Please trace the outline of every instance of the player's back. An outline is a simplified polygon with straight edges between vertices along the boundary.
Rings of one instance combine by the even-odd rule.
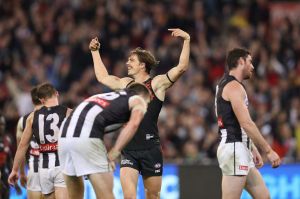
[[[51,168],[59,166],[59,161],[57,153],[57,144],[59,132],[59,128],[66,116],[67,112],[67,107],[62,106],[60,105],[56,105],[58,106],[48,107],[45,106],[40,109],[34,112],[33,122],[32,127],[33,134],[37,141],[40,146],[40,167],[45,168]]]
[[[61,131],[62,131],[61,138],[70,137],[74,138],[78,137],[83,138],[98,138],[102,139],[105,133],[115,130],[122,126],[122,124],[128,121],[130,116],[129,103],[129,99],[134,95],[125,90],[121,91],[113,92],[95,95],[85,100],[77,106],[69,118],[67,118],[63,125]]]

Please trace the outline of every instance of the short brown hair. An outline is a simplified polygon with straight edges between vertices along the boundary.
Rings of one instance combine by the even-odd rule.
[[[55,95],[57,92],[57,91],[52,84],[48,83],[44,83],[39,86],[38,85],[37,94],[39,99],[48,99]]]
[[[148,74],[153,68],[153,67],[157,66],[159,63],[150,51],[145,50],[140,47],[138,47],[130,52],[130,55],[137,55],[138,59],[140,62],[145,63],[146,71]]]
[[[239,58],[241,58],[246,59],[249,54],[250,56],[250,52],[248,50],[240,48],[236,48],[234,49],[230,51],[229,51],[226,62],[227,62],[227,66],[229,71],[232,69],[237,67],[237,65]]]
[[[148,89],[145,85],[138,83],[134,82],[136,83],[129,84],[131,85],[128,88],[128,90],[138,95],[150,96],[150,93]]]
[[[41,103],[40,99],[39,101],[38,92],[38,87],[36,86],[32,88],[31,91],[31,95],[32,103],[35,105],[40,105]]]

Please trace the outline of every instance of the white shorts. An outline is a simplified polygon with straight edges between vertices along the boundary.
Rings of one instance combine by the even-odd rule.
[[[29,169],[27,175],[27,187],[26,185],[27,190],[35,192],[39,192],[41,191],[40,180],[39,173],[37,172],[35,172],[31,169]]]
[[[60,163],[61,168],[63,173],[69,176],[82,176],[97,173],[109,172],[112,171],[108,163],[106,147],[104,145],[101,139],[97,138],[60,138],[58,144],[58,148]]]
[[[52,168],[39,168],[39,175],[40,179],[41,191],[43,194],[49,194],[55,191],[55,187],[66,187],[66,186],[60,166]]]
[[[251,152],[247,147],[245,143],[240,142],[237,142],[233,143],[220,143],[220,144],[217,151],[217,156],[219,164],[220,169],[221,168],[223,175],[248,175],[249,172],[251,168],[255,167],[255,165],[253,161],[253,157]]]

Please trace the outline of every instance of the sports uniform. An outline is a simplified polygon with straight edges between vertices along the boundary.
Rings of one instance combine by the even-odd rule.
[[[32,136],[29,146],[28,151],[28,158],[27,158],[29,169],[28,168],[27,178],[27,182],[26,186],[27,190],[34,191],[41,191],[38,169],[39,159],[39,146],[34,136]],[[23,132],[25,128],[27,119],[30,114],[28,114],[20,118],[20,132]]]
[[[129,167],[133,168],[137,170],[144,176],[161,176],[163,171],[163,159],[158,132],[157,122],[159,114],[163,104],[163,101],[159,100],[156,96],[153,90],[151,85],[152,79],[150,78],[143,83],[149,90],[151,94],[151,100],[148,106],[147,111],[136,133],[132,139],[127,145],[124,149],[121,154],[121,167]]]
[[[41,192],[44,194],[48,194],[53,192],[55,187],[66,187],[59,165],[59,162],[57,149],[57,145],[59,130],[60,125],[66,116],[67,108],[60,105],[50,107],[44,107],[34,112],[34,116],[33,120],[32,129],[33,134],[40,147],[39,164],[39,173],[41,188]]]
[[[219,165],[224,175],[247,175],[250,169],[251,168],[255,167],[251,151],[252,142],[244,130],[240,125],[234,113],[230,102],[223,99],[222,96],[223,89],[229,82],[234,81],[238,81],[232,76],[226,74],[221,80],[216,89],[216,93],[215,104],[220,136],[221,137],[219,146],[217,152],[217,156],[219,163]],[[247,95],[244,100],[245,103],[248,107],[248,100]]]
[[[131,111],[129,108],[129,100],[139,97],[126,90],[117,92],[113,92],[95,95],[80,103],[70,116],[64,122],[61,127],[61,136],[59,140],[59,155],[61,163],[61,168],[63,173],[69,176],[80,176],[111,171],[107,158],[107,152],[103,142],[103,136],[107,131],[112,131],[122,126],[122,124],[128,121],[130,117]]]

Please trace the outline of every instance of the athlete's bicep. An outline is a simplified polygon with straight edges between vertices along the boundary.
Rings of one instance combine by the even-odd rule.
[[[113,90],[123,89],[124,88],[129,84],[132,79],[128,77],[122,78],[117,77],[112,75],[110,75],[103,78],[101,82],[105,85]]]
[[[167,72],[167,76],[168,75],[170,81],[172,82],[176,82],[182,75],[185,71],[186,70],[181,67],[177,66],[172,68]]]
[[[245,91],[241,85],[239,85],[235,84],[230,86],[232,87],[224,88],[224,92],[226,92],[226,94],[231,104],[233,110],[241,126],[243,126],[248,123],[251,122],[252,122],[247,106],[245,102],[246,95]]]

